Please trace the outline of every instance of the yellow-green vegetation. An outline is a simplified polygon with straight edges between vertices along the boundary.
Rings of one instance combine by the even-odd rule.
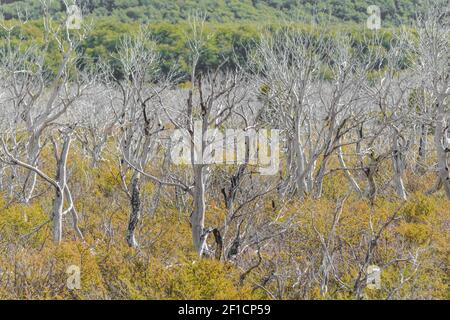
[[[368,2],[361,0],[326,0],[322,1],[314,0],[293,1],[289,0],[193,0],[174,1],[154,0],[94,0],[83,4],[84,13],[95,17],[104,16],[110,16],[125,21],[135,21],[148,22],[165,20],[172,23],[185,20],[190,13],[196,11],[205,11],[209,15],[211,20],[217,22],[224,22],[281,20],[291,18],[310,20],[315,19],[325,19],[332,22],[345,21],[364,22],[367,18],[367,10]],[[423,2],[412,0],[395,1],[383,0],[372,0],[370,4],[380,6],[384,20],[389,24],[396,24],[408,22],[414,18],[417,11],[423,8]],[[26,11],[33,18],[38,18],[42,12],[39,0],[8,0],[3,2],[3,14],[6,19],[19,17],[18,7]],[[54,1],[49,3],[49,10],[55,14],[61,14],[66,9],[62,2]]]
[[[324,195],[320,200],[307,199],[289,201],[283,208],[275,209],[268,202],[257,214],[264,217],[284,216],[281,220],[294,219],[291,229],[260,249],[260,264],[257,251],[249,249],[236,259],[224,262],[209,258],[200,259],[193,250],[188,215],[176,209],[172,202],[174,191],[167,187],[155,214],[151,217],[144,211],[137,235],[141,245],[139,249],[129,248],[124,239],[130,205],[121,189],[118,174],[108,162],[102,162],[96,169],[74,152],[69,164],[72,190],[80,216],[80,226],[86,239],[84,243],[78,241],[70,226],[70,217],[66,217],[64,240],[58,247],[51,239],[51,226],[48,222],[53,194],[43,183],[39,185],[40,194],[28,205],[0,200],[0,299],[277,299],[354,299],[356,283],[372,240],[378,234],[377,244],[371,255],[371,263],[381,266],[381,290],[362,289],[361,299],[448,299],[449,228],[450,204],[440,193],[426,197],[422,190],[412,194],[407,202],[379,197],[372,207],[367,200],[350,194],[339,211],[335,202],[343,197],[339,192],[346,183],[341,175],[325,180]],[[223,221],[224,209],[219,199],[209,199],[206,225],[220,225]],[[69,290],[66,284],[68,277],[67,268],[72,265],[79,266],[81,271],[81,289]],[[333,263],[325,290],[321,287],[324,240]],[[151,182],[147,182],[142,190],[145,197],[149,198],[155,188]],[[430,184],[416,179],[418,183]]]

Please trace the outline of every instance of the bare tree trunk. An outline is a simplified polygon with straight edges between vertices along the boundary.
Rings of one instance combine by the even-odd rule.
[[[64,199],[63,194],[60,189],[56,189],[54,202],[53,205],[53,211],[52,215],[53,225],[53,241],[59,244],[62,240],[62,227],[63,211],[63,207]]]
[[[91,165],[93,168],[97,168],[98,166],[98,164],[101,158],[101,154],[103,145],[101,144],[97,144],[99,145],[95,145],[92,151],[92,160]]]
[[[322,258],[322,262],[320,267],[319,270],[322,275],[322,277],[320,287],[320,293],[323,297],[324,296],[328,293],[329,271],[330,273],[330,261],[328,261],[329,258],[327,254],[325,253]]]
[[[394,178],[394,182],[396,191],[398,196],[404,200],[407,200],[407,196],[402,177],[404,169],[404,165],[400,148],[399,139],[398,133],[394,129],[393,144],[393,155],[392,162],[393,160]]]
[[[162,184],[161,183],[157,183],[155,189],[156,187],[156,189],[153,194],[150,204],[150,208],[148,210],[148,215],[149,217],[153,217],[159,205],[162,188]]]
[[[323,180],[325,175],[327,162],[328,158],[326,157],[324,157],[321,164],[315,180],[315,186],[314,197],[315,199],[319,199],[322,195],[323,187]]]
[[[4,191],[4,182],[3,180],[6,175],[5,171],[6,171],[4,166],[1,166],[0,169],[0,191]]]
[[[437,154],[438,160],[438,174],[441,181],[443,185],[446,195],[447,199],[450,200],[450,176],[446,148],[443,141],[447,139],[445,132],[444,103],[439,103],[438,111],[438,115],[436,121],[436,128],[435,133],[434,140],[436,147]]]
[[[68,201],[70,205],[70,207],[68,211],[70,211],[72,215],[72,224],[75,231],[77,235],[80,240],[84,241],[84,237],[78,225],[79,218],[78,215],[71,193],[67,185],[66,184],[64,191],[65,196]]]
[[[293,147],[295,151],[296,171],[296,184],[298,193],[302,198],[307,191],[307,185],[305,179],[305,158],[304,151],[300,142],[300,124],[297,119],[295,122],[295,137],[292,142],[293,142]]]
[[[202,256],[206,248],[206,238],[204,232],[205,205],[205,184],[203,170],[204,172],[204,166],[200,164],[196,164],[194,167],[194,177],[195,181],[194,192],[194,208],[190,219],[192,231],[193,240],[193,244],[195,249],[200,256]]]
[[[340,164],[343,169],[345,175],[353,189],[360,195],[362,195],[362,193],[361,189],[356,181],[348,169],[344,160],[343,156],[342,147],[339,146],[337,150],[338,155],[338,159]]]
[[[30,137],[27,153],[28,151],[28,163],[33,166],[37,167],[38,158],[39,154],[40,146],[39,139],[36,133],[33,133],[31,139]],[[34,171],[30,171],[27,176],[23,187],[23,191],[24,203],[28,203],[32,197],[36,184],[37,179],[37,175]]]
[[[419,156],[418,160],[421,164],[425,163],[427,152],[427,143],[428,129],[426,125],[422,123],[421,128],[421,129],[419,141],[419,145],[418,156]]]
[[[420,127],[419,145],[418,154],[415,167],[417,172],[421,173],[421,174],[425,173],[425,172],[424,168],[426,164],[427,152],[428,127],[427,128],[426,124],[421,124]]]
[[[366,193],[368,198],[370,202],[372,206],[374,204],[377,193],[377,187],[375,179],[375,175],[377,168],[378,164],[378,160],[372,155],[370,155],[370,161],[368,165],[364,170],[365,173],[368,180],[368,188]]]
[[[60,157],[57,156],[56,143],[55,144],[55,155],[57,158],[57,170],[56,179],[57,185],[55,193],[55,197],[53,205],[53,211],[52,215],[53,223],[53,239],[56,243],[60,243],[62,239],[62,234],[63,228],[62,224],[63,220],[64,194],[64,189],[66,188],[67,164],[67,160],[69,152],[71,140],[69,134],[65,134],[63,138],[63,144]]]
[[[129,246],[133,248],[137,248],[138,244],[135,238],[135,234],[136,228],[140,219],[141,212],[140,211],[141,204],[140,199],[140,194],[139,183],[140,179],[139,177],[139,173],[135,173],[132,179],[131,184],[131,196],[130,200],[131,210],[128,225],[126,236],[126,240]]]
[[[321,163],[320,166],[319,170],[315,179],[315,188],[314,197],[315,199],[319,199],[322,195],[323,189],[323,181],[325,176],[327,164],[330,157],[330,154],[326,153],[328,154],[325,154]]]
[[[306,179],[307,193],[313,192],[312,191],[314,187],[314,183],[313,174],[315,170],[316,164],[316,159],[311,159],[311,163],[309,164],[307,168]]]

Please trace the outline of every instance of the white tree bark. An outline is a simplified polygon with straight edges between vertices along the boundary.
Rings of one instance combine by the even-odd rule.
[[[340,165],[342,168],[346,177],[349,182],[351,186],[359,195],[363,194],[361,189],[359,185],[354,178],[346,164],[343,155],[342,148],[340,145],[337,150],[338,158]]]
[[[447,143],[448,139],[445,133],[447,129],[446,128],[446,123],[444,109],[444,103],[440,103],[438,106],[435,133],[434,140],[437,153],[438,161],[437,167],[439,179],[441,180],[447,199],[450,200],[450,175],[448,161],[448,154],[447,146],[443,145]]]
[[[393,153],[392,158],[394,173],[394,182],[396,191],[398,196],[403,200],[407,200],[407,196],[405,188],[403,181],[403,174],[405,166],[404,161],[403,163],[402,149],[399,142],[399,137],[398,133],[396,129],[394,129],[393,138],[392,137],[393,143]]]

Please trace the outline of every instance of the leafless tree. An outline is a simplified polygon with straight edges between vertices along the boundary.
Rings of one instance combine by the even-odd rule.
[[[115,109],[116,120],[120,127],[121,134],[119,143],[121,175],[124,189],[130,200],[131,211],[127,231],[126,239],[130,247],[139,247],[135,237],[135,233],[141,214],[141,195],[140,191],[142,175],[159,184],[164,182],[145,172],[148,162],[155,157],[159,139],[157,139],[158,135],[164,128],[161,117],[163,113],[163,95],[172,87],[172,75],[163,76],[160,71],[160,59],[152,41],[151,35],[142,29],[136,36],[126,36],[121,40],[117,58],[121,66],[123,79],[115,79],[118,95],[113,103]],[[132,177],[127,183],[127,173],[131,171]]]
[[[53,240],[58,244],[62,241],[63,229],[63,218],[66,213],[71,213],[73,225],[78,237],[83,241],[83,236],[78,226],[78,216],[67,181],[67,161],[69,154],[73,128],[69,127],[64,129],[58,129],[58,134],[60,137],[61,143],[51,135],[50,139],[53,147],[54,155],[56,162],[55,178],[51,178],[51,175],[47,174],[34,165],[22,161],[16,158],[8,149],[8,143],[3,137],[2,144],[2,151],[0,161],[13,166],[19,166],[36,174],[54,188],[55,194],[51,216],[51,220],[53,224]],[[67,201],[67,209],[64,210],[64,205]]]
[[[411,49],[415,53],[413,56],[414,70],[420,78],[420,84],[424,91],[424,95],[423,99],[429,100],[431,105],[425,110],[428,122],[433,124],[434,128],[434,144],[437,155],[437,164],[436,168],[438,175],[438,179],[435,190],[442,188],[443,186],[447,199],[450,199],[450,176],[448,163],[449,145],[448,131],[449,118],[448,97],[449,91],[450,71],[448,62],[449,58],[448,41],[449,32],[448,11],[448,4],[442,5],[430,6],[429,11],[421,17],[418,22],[418,37],[411,39]]]
[[[44,24],[42,44],[37,43],[22,45],[14,44],[12,37],[13,30],[21,26],[13,26],[1,25],[6,34],[5,44],[2,48],[0,71],[1,80],[4,84],[8,101],[11,106],[14,127],[21,130],[23,126],[27,130],[26,162],[34,167],[39,167],[39,155],[42,148],[41,142],[44,130],[59,120],[82,94],[84,90],[93,84],[92,72],[88,77],[86,72],[81,72],[77,65],[82,58],[76,50],[89,31],[89,29],[84,29],[79,32],[74,33],[65,28],[65,23],[56,22],[52,20],[48,11],[47,2],[43,1],[43,17]],[[32,198],[36,182],[37,173],[30,170],[23,183],[22,199],[26,204]],[[53,44],[58,48],[60,60],[56,62],[57,71],[52,75],[47,70],[51,67],[46,60]]]

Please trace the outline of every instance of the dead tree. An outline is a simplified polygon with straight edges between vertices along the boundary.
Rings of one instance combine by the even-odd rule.
[[[123,79],[115,78],[117,95],[116,102],[113,107],[117,122],[120,128],[119,150],[120,156],[120,169],[122,180],[122,186],[130,201],[130,215],[127,229],[126,240],[130,247],[139,247],[135,234],[141,215],[141,177],[146,169],[148,162],[154,158],[158,141],[157,136],[164,128],[161,118],[163,105],[162,97],[172,84],[171,75],[163,76],[160,71],[160,60],[150,34],[141,30],[136,36],[126,36],[121,40],[118,53],[116,57],[120,63]],[[127,182],[127,175],[131,171],[131,179]],[[162,183],[156,177],[153,182]],[[144,177],[153,177],[149,174],[145,173]]]
[[[63,116],[67,111],[82,94],[84,90],[92,84],[92,77],[86,77],[85,73],[80,71],[77,66],[81,58],[77,49],[90,30],[85,28],[78,32],[74,33],[68,30],[63,33],[65,23],[54,22],[50,17],[46,1],[42,1],[44,21],[42,44],[37,41],[30,45],[15,44],[12,37],[14,29],[20,29],[21,24],[11,27],[0,25],[6,34],[5,44],[2,48],[0,67],[1,81],[5,83],[8,97],[15,111],[14,120],[18,128],[24,127],[27,131],[26,162],[33,167],[39,168],[39,157],[44,130]],[[36,182],[37,172],[29,171],[23,182],[22,199],[26,204],[32,198]],[[52,46],[56,46],[59,51],[59,61],[52,61],[57,63],[57,71],[49,78],[47,74],[48,59]]]
[[[54,188],[55,195],[53,201],[53,208],[51,214],[51,219],[53,226],[53,238],[54,242],[59,244],[62,240],[63,234],[63,217],[70,212],[72,216],[73,227],[78,237],[83,241],[83,236],[78,226],[78,216],[67,181],[67,161],[71,142],[72,128],[58,130],[58,135],[60,136],[61,142],[58,143],[56,139],[52,137],[50,138],[53,147],[54,155],[56,161],[55,174],[55,178],[51,178],[51,176],[44,172],[34,165],[22,161],[14,157],[9,150],[8,141],[2,138],[2,153],[0,159],[1,162],[14,166],[19,166],[34,173]],[[65,203],[67,204],[64,211]]]
[[[449,118],[448,95],[449,91],[450,71],[448,62],[449,58],[448,38],[449,34],[449,27],[445,13],[448,12],[448,5],[439,6],[437,1],[436,5],[429,8],[428,12],[421,17],[418,22],[418,39],[411,38],[411,42],[410,47],[414,54],[412,58],[413,67],[420,79],[426,95],[430,96],[431,104],[428,109],[428,117],[434,125],[434,144],[437,155],[437,164],[436,169],[438,176],[437,189],[443,186],[447,199],[450,199],[450,175],[448,161],[449,140],[448,136]]]

